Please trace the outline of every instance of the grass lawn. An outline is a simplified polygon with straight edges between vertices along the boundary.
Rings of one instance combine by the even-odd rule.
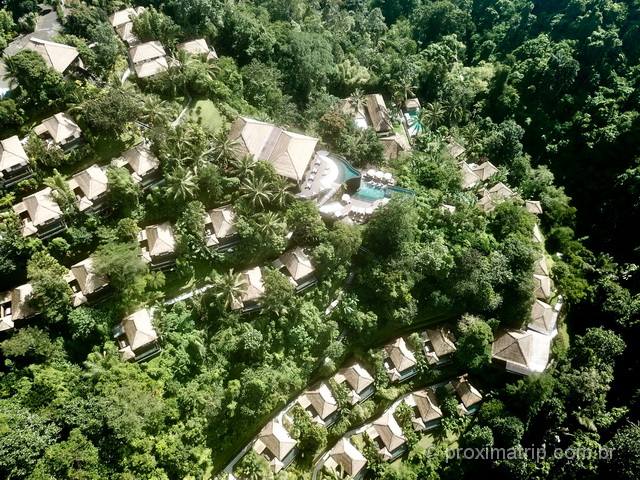
[[[215,132],[219,131],[222,128],[224,120],[220,113],[212,101],[207,99],[194,99],[186,115],[189,120],[194,120],[203,127]]]

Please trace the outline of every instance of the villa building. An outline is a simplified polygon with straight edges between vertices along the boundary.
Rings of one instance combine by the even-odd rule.
[[[223,251],[231,248],[240,242],[241,238],[235,220],[235,213],[233,205],[226,205],[208,211],[205,215],[205,244],[209,247],[215,247],[219,250]]]
[[[400,337],[395,340],[386,346],[382,350],[385,367],[392,382],[401,382],[417,374],[416,367],[417,362],[413,353],[408,347],[403,337]]]
[[[66,230],[67,226],[64,221],[62,211],[53,196],[51,187],[46,188],[26,197],[12,208],[18,214],[22,222],[22,233],[24,237],[35,235],[42,239],[50,238]]]
[[[282,176],[300,184],[307,169],[313,157],[318,139],[287,131],[273,125],[244,117],[238,117],[229,134],[229,140],[237,142],[237,152],[240,156],[245,155],[250,155],[256,160],[263,160],[273,164],[277,173]]]
[[[296,457],[298,450],[296,449],[297,441],[292,438],[282,425],[274,420],[272,420],[262,430],[253,446],[253,450],[264,457],[271,467],[273,472],[277,473],[290,465]]]
[[[158,340],[158,335],[153,327],[151,315],[148,309],[142,309],[127,317],[111,331],[118,344],[119,348],[119,352],[122,360],[140,362],[151,358],[160,354],[161,350]]]
[[[85,68],[79,56],[79,52],[75,47],[39,39],[31,37],[24,48],[37,52],[44,60],[45,64],[60,73],[65,74],[70,68],[74,67]]]
[[[323,381],[304,393],[298,398],[297,403],[308,412],[313,422],[328,427],[334,423],[337,418],[338,410],[338,404],[331,391],[327,382]]]
[[[175,264],[176,254],[176,241],[172,227],[169,221],[161,224],[149,226],[137,233],[141,248],[141,256],[144,261],[150,264],[150,268],[154,270],[169,270],[173,268]]]
[[[141,184],[143,189],[151,188],[159,184],[163,181],[160,168],[161,165],[159,160],[147,146],[143,144],[139,144],[122,153],[120,158],[114,161],[115,166],[127,168],[135,182]]]
[[[329,453],[329,457],[324,464],[324,467],[339,474],[348,475],[350,479],[359,480],[364,476],[367,460],[362,454],[350,441],[345,438],[341,438]]]
[[[257,266],[253,268],[242,272],[241,276],[243,283],[243,292],[241,296],[233,301],[231,306],[232,310],[236,310],[241,309],[244,314],[261,308],[259,301],[264,293],[264,285],[262,281],[262,274],[260,266]]]
[[[49,145],[56,144],[65,151],[70,150],[79,146],[81,142],[81,129],[68,114],[61,112],[43,120],[41,124],[37,125],[34,129],[35,134],[44,140]]]
[[[166,53],[161,43],[157,41],[151,41],[134,46],[129,49],[129,57],[131,65],[135,72],[138,78],[146,78],[167,71],[169,67],[167,60]]]
[[[272,264],[274,268],[281,271],[287,275],[290,281],[294,285],[296,292],[300,292],[315,284],[317,281],[314,275],[315,270],[309,258],[301,247],[297,247],[294,249],[284,253]]]
[[[94,273],[92,258],[88,258],[72,266],[65,278],[73,292],[73,306],[76,307],[85,304],[93,305],[106,299],[112,292],[108,286],[107,279]]]
[[[352,405],[363,402],[373,394],[375,390],[374,380],[370,373],[357,362],[352,363],[340,369],[333,377],[334,381],[338,384],[346,386],[349,390],[349,397]]]
[[[94,165],[74,175],[68,183],[70,190],[76,195],[76,205],[79,211],[89,213],[95,212],[101,209],[104,205],[104,201],[107,195],[108,181],[105,171],[96,165]]]
[[[38,314],[29,305],[30,298],[33,290],[31,284],[26,284],[0,294],[0,332],[13,330],[19,321],[28,320]]]
[[[389,409],[380,417],[373,422],[371,426],[365,431],[377,447],[379,453],[384,461],[393,461],[403,453],[406,448],[406,439],[394,415],[395,409]]]
[[[0,141],[0,188],[5,187],[9,187],[29,178],[31,178],[34,174],[30,164],[29,159],[18,136],[13,136]]]

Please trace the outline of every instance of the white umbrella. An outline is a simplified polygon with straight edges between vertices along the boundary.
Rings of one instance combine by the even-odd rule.
[[[375,171],[375,177],[379,179],[382,179],[384,175],[385,174],[381,171],[377,171],[376,173]]]
[[[342,197],[342,201],[347,203],[350,202],[350,195],[348,194],[344,194]]]
[[[374,176],[376,172],[375,171],[374,169],[369,169],[367,172],[367,176],[372,177]]]
[[[392,174],[389,172],[385,173],[384,174],[384,179],[389,180],[392,178]]]

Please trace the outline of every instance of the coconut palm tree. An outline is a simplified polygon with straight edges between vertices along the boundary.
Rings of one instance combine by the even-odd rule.
[[[5,69],[5,73],[3,76],[3,80],[7,81],[12,89],[14,87],[19,87],[19,75],[18,66],[16,62],[13,58],[3,54],[2,60],[4,63]]]
[[[253,207],[258,207],[262,209],[273,200],[273,191],[270,183],[260,176],[252,176],[245,179],[241,185],[240,190],[243,198],[246,198]]]
[[[430,128],[431,129],[435,129],[441,125],[445,117],[446,111],[442,104],[438,100],[431,103],[427,103],[421,110],[419,120],[422,125]]]
[[[228,133],[224,131],[219,131],[214,135],[213,142],[213,152],[215,161],[223,168],[227,168],[228,164],[234,160],[239,152],[239,143],[235,140],[230,139]]]
[[[284,208],[292,202],[294,198],[293,194],[291,192],[292,185],[288,180],[283,177],[278,177],[271,183],[271,190],[273,194],[273,198],[272,200],[275,205],[281,208]]]
[[[139,120],[151,126],[159,126],[168,125],[171,121],[171,112],[166,103],[160,99],[157,95],[150,94],[143,97],[141,107]]]
[[[188,201],[194,198],[198,189],[195,176],[191,170],[182,166],[178,166],[169,174],[167,174],[168,190],[169,195],[173,197],[174,200]]]
[[[277,235],[279,230],[286,226],[284,221],[280,214],[271,211],[264,213],[260,219],[260,223],[259,230],[264,237],[271,238]]]
[[[349,103],[352,108],[357,112],[364,107],[365,103],[365,96],[363,90],[357,87],[353,92],[349,99]]]
[[[255,171],[255,161],[252,155],[248,154],[237,158],[234,158],[231,162],[235,171],[235,173],[238,177],[243,178],[251,177]]]
[[[244,295],[247,284],[246,280],[243,277],[242,273],[235,273],[232,268],[228,273],[217,275],[213,280],[214,288],[217,290],[215,294],[217,298],[222,299],[226,308],[230,308],[235,304],[239,303]]]

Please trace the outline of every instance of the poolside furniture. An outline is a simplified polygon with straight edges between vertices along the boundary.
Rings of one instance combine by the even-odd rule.
[[[374,177],[375,173],[376,173],[374,169],[369,169],[366,174],[366,175],[370,177]]]
[[[384,172],[383,178],[388,181],[392,179],[392,174],[390,172],[386,172],[385,174]]]
[[[375,178],[380,179],[382,179],[384,175],[385,174],[381,171],[376,171],[375,174]]]

